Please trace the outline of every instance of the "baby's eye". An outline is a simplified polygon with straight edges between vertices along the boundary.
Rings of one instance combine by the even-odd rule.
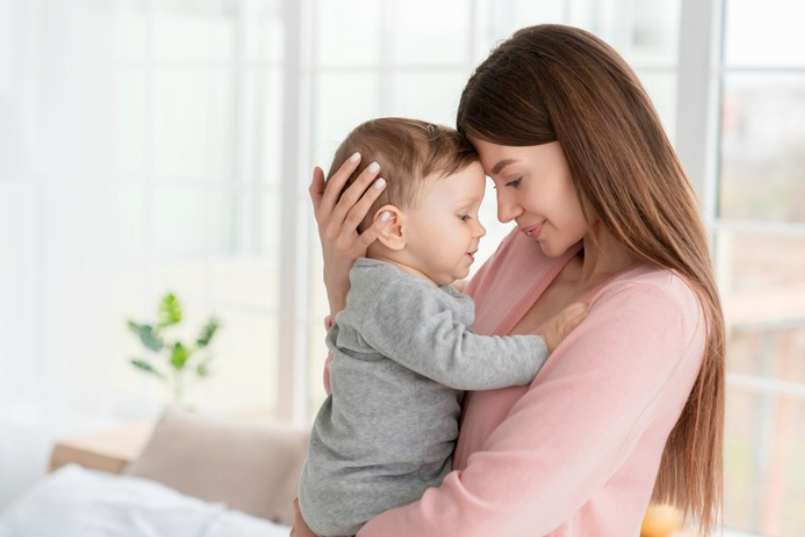
[[[470,215],[466,214],[464,215],[459,215],[459,217],[462,221],[466,221],[470,219],[471,218]]]

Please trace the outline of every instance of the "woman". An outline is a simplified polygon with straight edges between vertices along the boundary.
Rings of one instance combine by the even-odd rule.
[[[478,68],[463,91],[457,118],[458,129],[472,142],[497,190],[499,220],[518,224],[466,289],[476,301],[476,332],[486,334],[532,333],[572,301],[591,304],[587,318],[556,351],[531,386],[472,393],[467,396],[452,471],[439,488],[429,489],[420,501],[376,516],[359,532],[359,537],[386,536],[636,536],[650,499],[672,502],[694,518],[702,534],[716,521],[721,502],[724,393],[724,326],[706,239],[690,184],[638,79],[617,53],[595,36],[575,28],[547,25],[523,29],[498,47]],[[368,187],[379,173],[367,172],[338,200],[338,189],[357,164],[349,164],[325,187],[319,170],[310,188],[323,245],[325,274],[332,315],[343,307],[349,267],[373,239],[383,222],[359,235],[355,229],[380,191]],[[310,535],[299,517],[293,535]]]

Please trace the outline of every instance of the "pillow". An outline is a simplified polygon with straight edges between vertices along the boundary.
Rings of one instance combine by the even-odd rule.
[[[292,502],[296,496],[299,476],[305,461],[308,441],[308,433],[289,425],[274,423],[251,423],[200,415],[170,407],[157,424],[141,455],[122,473],[156,481],[187,495],[213,502],[221,502],[233,509],[287,525],[293,525],[294,515]]]

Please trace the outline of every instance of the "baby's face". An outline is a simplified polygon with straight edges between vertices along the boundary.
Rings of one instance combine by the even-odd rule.
[[[485,191],[485,176],[480,163],[475,162],[458,172],[445,178],[427,180],[417,208],[408,211],[406,248],[417,269],[440,286],[467,277],[481,238],[487,233],[481,224],[478,213]]]

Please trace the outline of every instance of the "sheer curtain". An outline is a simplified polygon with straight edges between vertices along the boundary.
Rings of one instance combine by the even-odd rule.
[[[0,148],[11,155],[10,163],[3,157],[0,179],[3,183],[2,246],[4,260],[0,280],[4,294],[0,310],[8,336],[2,339],[2,415],[6,420],[38,424],[54,430],[70,426],[70,417],[83,389],[74,382],[85,364],[84,357],[103,351],[105,314],[101,299],[108,288],[106,252],[109,217],[109,194],[102,180],[91,173],[93,153],[90,135],[95,119],[92,103],[93,80],[82,69],[85,20],[76,3],[5,0],[12,52],[7,89],[0,98],[3,130]]]
[[[53,439],[156,416],[169,397],[157,382],[136,372],[127,362],[144,349],[125,328],[125,319],[154,317],[159,298],[170,289],[181,294],[189,333],[176,336],[191,339],[210,314],[216,313],[223,325],[216,343],[212,378],[191,389],[192,403],[215,412],[268,417],[276,406],[279,377],[277,363],[280,275],[281,214],[306,209],[306,204],[280,204],[283,188],[297,190],[297,184],[281,181],[287,143],[282,133],[283,39],[281,2],[273,0],[109,0],[0,0],[0,507],[44,473]],[[300,363],[289,353],[287,363]]]
[[[0,0],[0,209],[0,397],[0,506],[44,471],[53,437],[91,427],[91,417],[109,414],[95,411],[108,404],[100,392],[87,389],[87,379],[105,374],[97,361],[88,369],[88,357],[105,353],[108,313],[103,299],[109,289],[107,253],[110,203],[109,190],[87,165],[94,156],[90,133],[95,121],[91,76],[77,76],[84,71],[86,18],[79,2]]]

